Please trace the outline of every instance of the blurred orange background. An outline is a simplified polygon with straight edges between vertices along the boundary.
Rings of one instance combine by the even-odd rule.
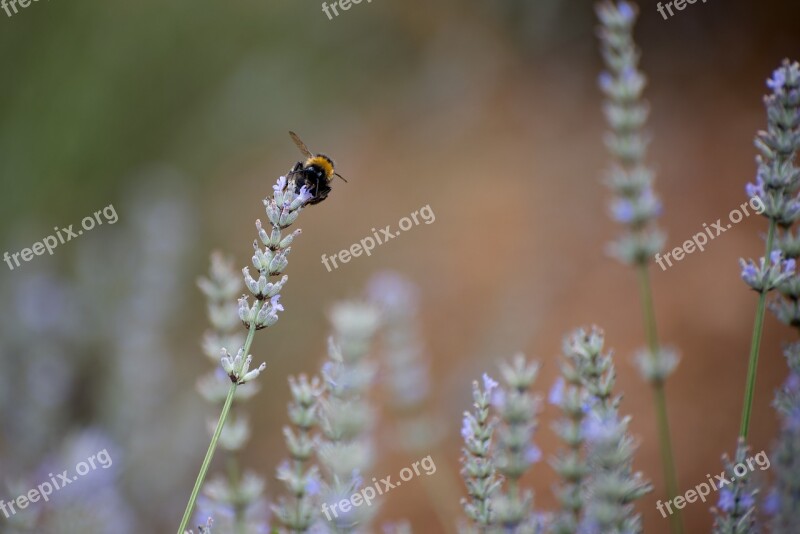
[[[149,441],[141,456],[128,454],[121,484],[132,496],[133,522],[153,532],[174,528],[207,444],[203,420],[217,415],[194,391],[194,380],[210,368],[198,345],[207,320],[195,279],[207,271],[209,251],[219,248],[248,265],[256,219],[275,179],[300,158],[285,132],[297,130],[312,150],[330,154],[349,183],[336,182],[327,201],[304,211],[297,224],[304,230],[293,246],[280,323],[256,336],[253,355],[268,364],[260,393],[246,405],[254,432],[244,462],[269,479],[268,497],[279,488],[273,469],[286,455],[281,428],[286,423],[287,375],[317,372],[329,329],[325,313],[336,300],[359,296],[371,274],[391,268],[421,286],[421,322],[433,375],[433,408],[441,415],[446,437],[433,456],[443,478],[458,472],[461,413],[470,407],[470,382],[519,350],[543,362],[536,388],[545,396],[556,377],[562,337],[576,327],[595,324],[605,328],[607,346],[614,348],[623,411],[633,415],[631,429],[641,442],[635,464],[656,486],[639,504],[646,532],[667,532],[668,524],[655,509],[656,499],[665,500],[650,390],[631,363],[644,338],[635,275],[603,252],[619,228],[608,218],[608,193],[601,180],[610,159],[601,142],[605,127],[596,79],[601,68],[591,2],[453,1],[430,4],[384,0],[361,4],[329,22],[315,2],[143,2],[39,2],[9,19],[0,12],[0,67],[5,81],[0,102],[0,166],[3,250],[16,251],[112,202],[118,208],[119,224],[101,227],[0,277],[3,323],[0,361],[3,414],[41,393],[14,378],[30,344],[46,343],[49,329],[21,317],[21,301],[41,311],[48,306],[47,294],[24,281],[50,275],[75,292],[62,311],[82,318],[68,327],[82,342],[42,349],[44,370],[57,360],[76,378],[61,406],[65,411],[51,435],[33,439],[28,458],[18,456],[23,430],[38,421],[0,425],[0,481],[29,473],[73,429],[94,425],[112,434],[123,454],[136,439]],[[660,221],[670,250],[745,201],[744,185],[755,176],[753,137],[767,123],[763,108],[764,81],[783,59],[800,53],[800,5],[776,1],[695,4],[665,22],[650,3],[642,4],[637,36],[649,82],[651,161],[666,210]],[[762,255],[765,220],[752,216],[667,270],[651,269],[660,339],[681,351],[681,364],[668,383],[669,413],[682,492],[722,471],[721,456],[735,447],[756,297],[739,279],[738,258]],[[102,352],[118,332],[135,328],[117,313],[124,302],[142,295],[136,283],[120,295],[77,283],[80,273],[139,272],[141,257],[126,257],[123,229],[162,199],[184,218],[170,226],[174,241],[162,251],[164,226],[154,225],[148,233],[155,254],[181,253],[168,269],[174,283],[145,304],[171,310],[157,327],[164,351],[151,355],[131,377],[161,375],[151,390],[130,379],[130,396],[156,394],[128,431],[114,430],[116,415],[95,408],[109,387],[105,368],[85,361],[114,361]],[[771,397],[787,373],[780,347],[795,335],[767,314],[751,431],[753,452],[770,448],[778,427]],[[442,494],[438,504],[409,483],[383,499],[380,520],[409,519],[416,532],[440,532],[432,506],[456,507],[461,494]],[[319,261],[428,204],[437,217],[329,273]],[[527,478],[537,509],[554,510],[552,469],[541,461]],[[548,457],[560,446],[550,428],[558,412],[547,405],[535,439]],[[712,521],[707,504],[693,503],[683,509],[688,532],[707,531]],[[391,474],[419,459],[388,449],[374,474]],[[129,474],[143,464],[172,466],[164,479]],[[157,499],[147,486],[160,486]]]

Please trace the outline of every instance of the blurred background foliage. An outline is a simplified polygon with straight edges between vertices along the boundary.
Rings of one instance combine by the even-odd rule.
[[[287,374],[315,371],[325,346],[327,308],[337,299],[360,294],[370,274],[389,267],[408,275],[422,287],[422,320],[432,362],[438,407],[448,418],[446,456],[433,459],[457,469],[459,415],[469,404],[469,382],[520,348],[545,362],[538,389],[547,391],[557,370],[552,361],[565,331],[590,322],[606,327],[608,344],[617,347],[619,380],[643,446],[638,461],[658,487],[643,506],[647,532],[665,531],[652,502],[663,497],[648,390],[628,362],[642,340],[633,275],[603,255],[604,244],[617,231],[607,219],[601,176],[607,161],[596,76],[600,69],[592,3],[584,0],[449,0],[438,2],[372,0],[328,20],[317,1],[90,1],[35,2],[9,19],[0,11],[0,202],[2,251],[15,252],[113,202],[121,218],[0,276],[0,413],[0,479],[32,488],[46,460],[59,456],[64,467],[99,450],[94,444],[74,453],[74,443],[111,443],[118,453],[118,491],[107,523],[59,523],[53,532],[161,531],[174,527],[207,442],[203,419],[210,415],[192,387],[207,366],[197,346],[205,324],[202,300],[194,286],[211,249],[221,249],[247,264],[256,220],[274,179],[300,158],[285,132],[297,130],[312,148],[333,156],[349,184],[336,183],[329,199],[299,218],[304,233],[294,246],[284,300],[287,309],[276,328],[256,338],[255,354],[269,363],[263,390],[249,406],[255,432],[247,461],[269,478],[284,453],[280,428],[286,421]],[[650,2],[643,4],[638,33],[653,111],[651,160],[660,171],[657,186],[664,196],[670,247],[743,202],[743,186],[754,174],[752,137],[765,123],[761,103],[765,79],[783,57],[800,55],[800,3],[785,1],[708,1],[663,20]],[[719,455],[731,450],[736,432],[754,299],[738,280],[736,258],[759,254],[763,221],[748,220],[670,270],[653,274],[663,338],[679,347],[685,358],[669,387],[681,485],[692,486],[720,468]],[[769,318],[752,430],[755,450],[768,446],[777,424],[768,402],[786,370],[778,346],[789,334]],[[328,274],[319,261],[428,203],[438,218]],[[418,493],[397,490],[383,505],[381,518],[411,517],[417,532],[436,531],[431,503]],[[542,463],[531,480],[540,507],[552,506],[552,471]],[[691,532],[711,524],[704,505],[685,509]],[[546,453],[556,445],[546,416],[538,435]],[[394,455],[379,468],[390,474],[410,459]],[[86,496],[60,502],[71,512]]]

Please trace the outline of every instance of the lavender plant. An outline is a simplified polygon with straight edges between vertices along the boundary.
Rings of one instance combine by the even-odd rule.
[[[724,476],[730,483],[724,487],[720,487],[717,506],[710,509],[715,516],[712,532],[716,534],[755,534],[760,532],[760,526],[757,520],[756,505],[756,499],[760,489],[747,471],[743,476],[737,476],[734,470],[736,464],[743,463],[749,450],[743,439],[739,438],[735,455],[733,461],[726,455],[722,456],[725,467]]]
[[[288,263],[288,255],[291,249],[290,244],[300,232],[299,229],[283,237],[282,231],[294,224],[305,204],[313,197],[304,186],[297,192],[294,181],[281,176],[274,187],[272,197],[264,200],[268,221],[272,231],[268,233],[263,227],[260,220],[255,221],[258,235],[264,247],[259,246],[258,241],[254,241],[253,265],[258,271],[258,278],[253,278],[246,267],[243,271],[245,285],[255,298],[252,307],[246,297],[239,298],[238,306],[239,316],[248,333],[243,345],[233,357],[226,349],[222,348],[221,365],[230,381],[225,401],[178,530],[178,534],[184,533],[228,416],[238,387],[257,378],[265,368],[264,363],[251,370],[252,357],[249,352],[256,331],[274,325],[278,319],[278,312],[283,311],[283,306],[279,303],[280,293],[288,278],[285,274],[279,281],[269,282],[270,277],[281,276]]]
[[[643,376],[652,385],[658,428],[664,480],[670,500],[677,495],[678,483],[672,447],[664,386],[666,379],[675,369],[678,359],[674,352],[659,344],[648,269],[652,257],[663,248],[664,236],[654,223],[663,208],[653,188],[654,172],[644,164],[648,140],[643,130],[649,114],[649,107],[641,97],[647,80],[638,67],[640,53],[633,39],[633,29],[638,13],[637,7],[630,2],[606,0],[597,4],[596,11],[601,24],[599,32],[602,54],[607,70],[600,75],[600,87],[607,99],[603,111],[612,130],[606,135],[606,144],[615,160],[609,172],[607,182],[615,197],[611,205],[612,217],[625,227],[625,233],[609,247],[613,255],[624,263],[634,266],[638,275],[647,346],[639,352],[637,359]],[[671,518],[673,532],[683,532],[682,517],[679,509]]]
[[[567,448],[558,452],[550,464],[563,481],[554,491],[561,508],[555,515],[551,530],[557,534],[568,534],[576,532],[584,509],[585,493],[585,481],[590,472],[586,460],[584,451],[585,447],[584,425],[588,404],[579,369],[579,361],[572,361],[571,352],[566,354],[561,366],[561,374],[548,395],[548,401],[561,409],[564,416],[552,426]]]
[[[320,497],[323,503],[337,503],[351,495],[362,486],[364,477],[374,463],[375,453],[371,431],[374,423],[375,413],[367,398],[376,376],[377,366],[370,356],[371,344],[380,324],[380,315],[375,307],[365,302],[351,301],[337,304],[330,313],[333,333],[328,342],[328,358],[322,366],[324,393],[320,398],[318,420],[324,438],[317,449],[318,460],[325,474]],[[363,506],[328,514],[320,523],[326,531],[336,533],[362,532],[369,528],[369,524],[378,506],[371,507]]]
[[[420,329],[419,307],[420,291],[414,283],[398,273],[382,272],[373,276],[367,284],[368,300],[380,310],[382,321],[380,355],[381,371],[378,375],[382,385],[388,390],[387,408],[391,419],[391,434],[386,442],[402,451],[416,456],[428,454],[438,457],[445,426],[431,401],[431,389],[430,368]],[[439,520],[441,528],[450,533],[454,527],[452,518],[458,514],[458,505],[452,501],[438,496],[458,493],[456,485],[457,475],[452,473],[445,463],[438,467],[440,473],[435,477],[424,477],[422,481]]]
[[[781,427],[777,443],[771,455],[774,466],[775,482],[767,497],[765,509],[770,515],[770,531],[776,534],[790,534],[796,531],[800,521],[800,343],[796,342],[786,347],[784,352],[790,371],[788,378],[777,393],[773,404],[781,419]]]
[[[461,460],[463,477],[467,488],[468,497],[462,499],[462,505],[470,523],[459,527],[462,533],[492,533],[496,532],[527,533],[543,532],[546,518],[533,512],[533,493],[519,486],[520,479],[541,456],[541,451],[531,442],[537,423],[540,401],[529,392],[538,372],[538,362],[527,362],[520,353],[509,362],[501,364],[500,369],[505,386],[501,386],[487,374],[483,374],[483,389],[474,381],[473,386],[474,413],[464,412],[462,432],[465,444]]]
[[[491,415],[491,397],[499,384],[484,373],[482,390],[477,381],[473,382],[472,391],[474,412],[464,412],[461,434],[465,444],[461,458],[462,474],[467,490],[467,497],[460,500],[467,516],[471,521],[470,525],[460,528],[465,534],[474,532],[482,534],[487,533],[494,522],[494,512],[492,508],[492,498],[503,482],[494,465],[491,450],[497,418]]]
[[[500,369],[504,385],[498,388],[492,399],[492,403],[499,416],[496,445],[492,459],[496,470],[504,478],[505,482],[492,497],[492,507],[496,524],[500,531],[507,532],[533,533],[543,531],[539,516],[533,514],[533,493],[520,487],[520,479],[541,456],[541,451],[532,442],[540,409],[540,401],[530,393],[530,389],[537,375],[539,365],[535,362],[527,362],[522,354],[518,354],[508,363],[502,363]]]
[[[767,130],[758,132],[754,142],[758,150],[756,182],[746,185],[747,196],[757,198],[764,207],[762,214],[769,220],[764,257],[756,261],[740,259],[742,280],[759,294],[752,335],[738,444],[733,461],[724,456],[728,478],[733,480],[730,488],[721,488],[718,506],[714,510],[714,533],[733,534],[756,532],[760,530],[756,510],[756,498],[760,490],[757,483],[748,475],[737,477],[731,476],[732,466],[744,459],[748,449],[747,444],[755,386],[767,295],[777,287],[781,296],[770,305],[780,320],[789,324],[796,323],[797,298],[800,294],[800,284],[795,273],[795,259],[798,255],[797,242],[790,229],[800,217],[800,200],[797,196],[800,185],[800,171],[794,165],[800,144],[800,65],[785,60],[766,83],[773,93],[764,98],[768,121]]]
[[[317,504],[312,498],[319,493],[320,479],[318,467],[313,463],[315,441],[311,431],[318,423],[319,398],[323,392],[323,388],[318,377],[309,378],[305,375],[300,375],[298,379],[290,376],[289,381],[292,398],[288,408],[291,426],[283,427],[290,458],[278,467],[277,478],[282,481],[289,494],[289,498],[281,498],[273,508],[277,519],[289,533],[307,533],[318,520]]]
[[[215,518],[219,529],[240,534],[263,532],[260,526],[266,521],[267,506],[262,496],[265,483],[261,477],[251,472],[242,473],[237,453],[245,446],[250,434],[249,422],[245,415],[232,409],[229,423],[224,426],[220,435],[220,446],[226,453],[226,475],[212,480],[205,484],[198,502],[198,518],[200,522],[209,517]],[[221,351],[227,347],[241,346],[245,338],[238,328],[240,324],[235,299],[241,288],[241,281],[237,276],[232,263],[217,252],[212,254],[209,277],[198,280],[198,285],[207,298],[208,317],[212,327],[204,336],[203,351],[215,364]],[[217,368],[197,382],[197,388],[201,395],[212,404],[220,404],[225,400],[227,386],[230,381],[221,368]],[[241,402],[253,396],[257,391],[257,384],[251,382],[237,389],[234,399]],[[210,433],[214,431],[214,421],[209,426]]]
[[[779,301],[774,308],[779,318],[790,323],[794,320],[793,315],[797,299],[791,300],[798,283],[791,280],[795,270],[795,252],[794,238],[789,230],[800,217],[800,200],[797,195],[800,188],[800,171],[795,165],[800,144],[800,65],[784,60],[782,66],[777,69],[766,83],[773,92],[764,99],[768,119],[767,130],[758,132],[754,143],[760,153],[757,157],[757,173],[755,183],[747,183],[746,192],[749,197],[757,197],[765,207],[762,213],[769,220],[764,257],[757,262],[740,260],[743,281],[759,294],[753,329],[739,436],[743,441],[747,439],[751,415],[767,294],[777,287],[781,287],[789,302]],[[781,231],[783,235],[775,235]]]
[[[566,367],[566,377],[573,382],[579,381],[586,394],[585,403],[586,417],[582,422],[580,431],[586,444],[586,463],[589,473],[585,483],[583,517],[579,520],[577,532],[584,534],[626,533],[641,532],[641,518],[634,508],[634,502],[652,490],[650,483],[646,481],[641,473],[633,471],[632,464],[636,443],[628,432],[629,416],[620,416],[618,409],[621,396],[614,394],[615,372],[610,353],[603,352],[605,334],[599,329],[593,328],[588,331],[580,329],[571,335],[565,343],[564,350],[570,365]]]
[[[431,414],[427,411],[431,388],[428,363],[425,359],[423,344],[417,322],[419,301],[418,290],[415,285],[398,274],[385,272],[372,277],[367,286],[368,299],[380,312],[382,320],[381,364],[386,369],[383,373],[388,391],[388,408],[399,421],[396,429],[389,441],[404,450],[415,452],[428,451],[440,441],[441,436]]]

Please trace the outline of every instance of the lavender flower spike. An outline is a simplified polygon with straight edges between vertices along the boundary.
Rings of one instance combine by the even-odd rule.
[[[282,236],[282,231],[289,227],[298,217],[304,206],[311,198],[305,187],[296,192],[295,181],[282,176],[273,187],[273,195],[263,201],[271,229],[268,233],[260,222],[256,222],[258,237],[264,248],[259,247],[258,240],[253,242],[254,254],[251,262],[258,272],[258,278],[252,277],[247,269],[243,270],[244,283],[256,301],[251,305],[246,297],[241,297],[238,305],[239,317],[249,333],[234,357],[226,349],[222,348],[221,366],[230,379],[229,389],[222,410],[179,527],[178,534],[183,534],[190,519],[201,488],[232,406],[238,387],[257,378],[265,367],[264,363],[251,368],[252,358],[249,352],[256,331],[274,325],[278,319],[278,313],[284,310],[279,301],[280,291],[288,279],[281,275],[288,264],[289,245],[301,231],[297,230],[286,236]],[[278,282],[269,282],[270,277],[280,277]]]
[[[800,146],[800,64],[785,60],[766,83],[771,92],[764,100],[767,113],[767,129],[756,134],[755,145],[758,150],[756,182],[746,185],[747,196],[757,198],[764,209],[760,212],[769,220],[764,256],[756,262],[740,260],[742,271],[741,275],[746,284],[759,293],[750,352],[739,435],[742,440],[747,439],[751,417],[767,294],[777,287],[786,300],[777,300],[771,307],[781,320],[795,326],[800,325],[797,298],[800,284],[795,273],[795,260],[798,251],[797,242],[790,229],[800,218],[800,200],[797,195],[800,188],[800,171],[795,164]]]
[[[585,400],[586,416],[582,422],[580,431],[586,444],[586,465],[594,466],[582,491],[585,498],[585,510],[579,520],[577,532],[584,534],[600,534],[608,532],[641,532],[641,519],[632,504],[653,489],[640,473],[633,471],[632,465],[636,444],[627,429],[631,417],[621,417],[618,412],[620,397],[614,395],[615,372],[610,353],[603,352],[604,334],[599,328],[593,328],[588,331],[581,329],[569,337],[565,343],[565,354],[569,362],[562,371],[574,384],[579,381],[588,396]]]
[[[645,76],[638,69],[639,53],[631,35],[639,11],[632,3],[604,1],[598,4],[596,9],[601,25],[599,32],[603,56],[607,69],[599,76],[599,86],[606,98],[603,110],[610,128],[605,139],[606,145],[615,160],[605,181],[615,196],[610,205],[612,217],[624,226],[624,233],[610,247],[610,252],[622,262],[636,265],[649,263],[650,259],[663,248],[664,237],[653,222],[661,214],[662,205],[653,188],[654,174],[644,161],[649,140],[643,130],[649,114],[649,107],[641,97],[647,82]]]
[[[510,363],[503,363],[500,367],[503,384],[491,401],[500,416],[500,423],[497,430],[497,445],[492,455],[497,472],[505,477],[506,482],[492,499],[492,506],[498,525],[502,525],[505,532],[530,532],[539,521],[533,512],[533,493],[529,490],[520,490],[519,485],[520,478],[541,458],[541,451],[533,443],[533,437],[538,424],[538,415],[541,410],[541,400],[530,393],[531,387],[538,373],[539,363],[526,361],[522,354],[516,354]],[[493,383],[492,387],[497,387],[497,383]]]
[[[477,381],[473,382],[473,412],[464,412],[461,434],[465,442],[461,459],[462,469],[461,473],[465,483],[468,497],[460,500],[467,516],[471,521],[469,528],[461,529],[470,532],[486,532],[495,519],[492,507],[492,498],[500,486],[501,480],[496,470],[490,450],[497,421],[490,413],[491,399],[498,384],[487,375],[483,376],[483,389]]]
[[[775,476],[774,484],[767,498],[767,511],[772,518],[769,522],[772,532],[776,534],[790,534],[796,531],[800,521],[800,343],[793,343],[783,351],[790,369],[788,377],[781,389],[777,392],[773,405],[781,418],[781,428],[777,443],[771,457],[775,465],[772,471]]]

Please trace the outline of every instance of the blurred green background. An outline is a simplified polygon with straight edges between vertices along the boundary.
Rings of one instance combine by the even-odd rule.
[[[115,225],[104,225],[13,271],[0,268],[0,413],[0,480],[40,480],[41,464],[91,429],[116,445],[121,461],[113,505],[115,532],[174,530],[207,442],[203,419],[217,413],[193,391],[195,379],[210,368],[198,347],[207,320],[195,280],[207,270],[209,251],[219,248],[247,265],[257,217],[275,179],[301,157],[285,132],[298,131],[312,150],[330,154],[349,183],[336,182],[328,200],[305,211],[298,223],[304,233],[293,246],[280,323],[256,338],[254,354],[269,363],[261,393],[247,405],[255,431],[245,460],[269,479],[268,497],[275,488],[274,467],[285,454],[280,428],[286,423],[287,374],[314,373],[325,348],[326,311],[335,300],[360,295],[370,275],[389,267],[410,277],[422,288],[422,320],[436,388],[434,401],[448,426],[438,463],[458,470],[460,413],[469,406],[469,382],[518,349],[545,362],[537,388],[545,393],[555,377],[561,336],[578,325],[600,324],[616,351],[620,385],[641,446],[637,464],[657,485],[641,505],[647,533],[667,531],[653,504],[663,495],[649,392],[629,362],[642,341],[634,276],[604,255],[604,245],[618,231],[607,218],[606,193],[599,180],[608,160],[603,148],[593,3],[562,0],[371,1],[329,20],[315,1],[39,1],[10,18],[0,11],[0,210],[2,251],[16,252],[112,203],[120,217]],[[765,79],[783,58],[800,56],[800,4],[783,0],[695,3],[665,22],[650,2],[642,2],[638,34],[652,107],[650,160],[658,170],[670,248],[744,202],[744,184],[754,176],[752,137],[766,123],[761,102]],[[688,489],[722,468],[718,457],[734,447],[755,299],[738,279],[737,258],[759,254],[763,221],[752,218],[666,272],[652,272],[662,339],[680,348],[684,360],[668,387],[681,486]],[[770,397],[786,373],[779,347],[791,334],[768,318],[752,433],[755,449],[768,447],[777,427]],[[319,261],[428,204],[437,222],[420,226],[330,273]],[[381,520],[409,517],[417,532],[441,532],[426,495],[408,488],[394,491],[382,505]],[[539,509],[553,508],[551,469],[543,461],[530,479]],[[707,530],[712,518],[703,504],[685,509],[689,532]],[[537,438],[546,453],[554,453],[553,411],[547,408]],[[409,459],[395,454],[378,466],[381,474],[409,464]],[[460,496],[440,495],[451,507]]]

